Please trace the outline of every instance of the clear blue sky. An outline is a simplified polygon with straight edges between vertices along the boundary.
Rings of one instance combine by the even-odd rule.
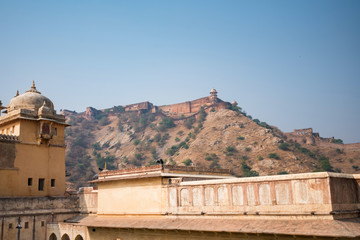
[[[360,1],[343,0],[289,1],[196,0],[166,1],[137,0],[120,1],[10,1],[0,0],[0,100],[7,105],[18,89],[22,93],[29,89],[32,80],[36,81],[38,89],[53,101],[57,110],[64,109],[83,111],[88,105],[99,109],[139,102],[147,100],[157,105],[170,104],[207,96],[211,88],[217,89],[220,98],[226,101],[236,100],[247,113],[285,131],[301,128],[313,127],[321,136],[341,138],[347,143],[360,141]]]

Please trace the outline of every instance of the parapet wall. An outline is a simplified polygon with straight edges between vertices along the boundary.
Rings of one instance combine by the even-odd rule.
[[[270,218],[274,217],[301,218],[346,218],[358,216],[360,205],[360,177],[355,177],[352,175],[328,173],[309,173],[307,174],[297,174],[282,176],[274,176],[247,178],[240,178],[220,180],[195,181],[169,185],[167,188],[168,206],[164,214],[173,215],[225,215],[263,217]]]
[[[146,110],[150,110],[153,106],[150,102],[146,101],[147,102],[144,102],[133,104],[128,105],[124,106],[124,110],[127,111],[133,111]]]
[[[0,198],[0,216],[25,215],[48,214],[72,212],[77,212],[79,209],[77,196],[73,196],[71,197],[27,197],[5,198]]]
[[[217,98],[214,98],[210,96],[211,97],[206,97],[191,101],[189,101],[182,103],[167,105],[159,106],[158,109],[159,109],[165,114],[169,116],[172,116],[177,117],[181,114],[183,114],[187,116],[191,114],[197,113],[200,111],[201,107],[205,107],[205,108],[218,104],[218,103],[223,103],[223,101]],[[221,107],[224,106],[220,104],[219,106]]]

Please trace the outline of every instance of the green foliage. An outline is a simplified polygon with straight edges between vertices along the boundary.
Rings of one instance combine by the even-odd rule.
[[[214,153],[206,153],[205,158],[205,160],[210,161],[211,161],[211,165],[210,163],[209,168],[215,168],[219,169],[221,168],[219,164],[219,160],[220,160],[218,156]]]
[[[178,164],[171,158],[169,158],[169,161],[171,165],[175,166]],[[166,160],[165,159],[165,161],[166,161]]]
[[[206,153],[205,160],[210,161],[220,160],[219,159],[219,157],[214,153],[208,154],[210,153]]]
[[[193,125],[196,121],[195,117],[189,117],[191,118],[187,118],[184,122],[184,126],[188,129],[191,129]]]
[[[84,148],[88,148],[87,147],[89,143],[88,142],[87,136],[83,134],[79,134],[81,135],[78,135],[75,139],[73,143],[74,146],[79,146]]]
[[[200,108],[198,122],[201,123],[205,121],[207,114],[205,111],[204,107],[203,106]]]
[[[259,176],[258,172],[257,172],[253,170],[251,170],[251,166],[250,168],[244,161],[242,164],[242,170],[244,174],[245,177],[250,177]]]
[[[192,160],[191,159],[187,159],[183,161],[184,165],[186,166],[190,166],[192,164]]]
[[[343,154],[345,152],[341,149],[337,148],[336,151],[338,154]]]
[[[243,160],[247,160],[248,158],[248,156],[246,155],[244,155],[240,158]]]
[[[159,156],[155,147],[152,147],[151,150],[152,158],[154,159],[158,159]]]
[[[134,139],[133,143],[136,147],[141,141],[139,139]]]
[[[268,129],[272,129],[272,127],[265,122],[260,122],[259,126],[261,126]]]
[[[116,113],[121,113],[125,111],[125,110],[122,106],[118,105],[120,106],[114,106],[113,108],[113,112]]]
[[[241,136],[238,136],[237,139],[240,140],[245,140],[245,137]]]
[[[294,147],[300,151],[301,152],[309,156],[310,157],[315,159],[316,157],[316,155],[308,149],[306,148],[301,147],[301,145],[299,143],[295,142],[294,145]]]
[[[221,169],[221,165],[220,167],[219,162],[217,159],[216,161],[212,161],[210,165],[209,164],[209,168],[212,168]]]
[[[101,150],[101,147],[99,142],[96,142],[96,143],[92,145],[93,149],[99,151],[97,150]]]
[[[107,116],[105,114],[104,117],[103,117],[99,120],[99,124],[102,126],[106,126],[106,125],[110,124],[110,122]]]
[[[119,120],[117,124],[118,128],[119,131],[122,132],[123,132],[123,126],[121,121]]]
[[[145,159],[143,154],[139,152],[136,152],[134,155],[135,159],[140,160],[144,160]]]
[[[246,151],[248,152],[252,150],[251,149],[250,147],[246,147],[245,150]]]
[[[107,148],[109,148],[110,144],[109,140],[108,142],[106,142],[102,145],[102,149]]]
[[[168,155],[172,156],[176,153],[182,148],[188,149],[189,146],[187,145],[185,141],[182,142],[177,145],[170,146],[172,147],[168,149],[164,152]]]
[[[262,156],[258,156],[257,159],[261,161],[262,159],[263,161],[263,157]]]
[[[181,136],[185,133],[181,130],[177,132],[177,135]]]
[[[153,139],[155,142],[160,142],[161,138],[161,134],[159,133],[155,135]]]
[[[339,144],[343,144],[343,140],[341,139],[335,139],[334,138],[333,143]]]
[[[269,152],[268,157],[274,159],[278,160],[281,158],[275,153],[270,153]]]
[[[215,108],[211,108],[210,112],[215,112]]]
[[[321,167],[322,170],[330,172],[333,172],[333,168],[330,163],[329,160],[329,158],[325,156],[319,156],[318,160],[319,160]]]
[[[164,131],[170,128],[172,128],[176,126],[173,120],[174,119],[172,119],[168,117],[163,117],[161,123],[160,121],[159,129],[160,131]]]
[[[284,175],[289,173],[286,171],[281,171],[276,174],[280,175]]]
[[[241,113],[241,107],[238,106],[234,104],[232,104],[230,108],[230,110]]]
[[[171,136],[167,133],[163,135],[160,140],[158,144],[161,148],[162,147],[166,144],[167,141],[170,137]]]
[[[309,156],[313,158],[315,158],[316,157],[314,153],[312,153],[309,149],[305,148],[300,148],[299,150],[303,153],[304,153]]]
[[[233,156],[235,152],[236,153],[237,152],[235,148],[233,146],[229,146],[225,149],[224,154],[227,156]]]
[[[98,167],[103,168],[104,168],[105,164],[105,161],[107,165],[107,169],[112,170],[112,169],[116,169],[113,165],[113,164],[116,159],[117,158],[113,155],[109,155],[105,157],[102,157],[101,154],[97,154],[95,155],[96,159],[95,158]]]
[[[280,149],[285,151],[289,151],[290,150],[289,147],[290,145],[289,144],[284,142],[285,143],[281,143],[278,147]]]
[[[179,142],[181,140],[177,137],[176,136],[174,140],[177,142]]]
[[[260,120],[258,119],[253,119],[253,121],[259,125],[260,124]]]
[[[356,165],[353,165],[352,168],[356,171],[360,170],[358,169],[360,168]]]

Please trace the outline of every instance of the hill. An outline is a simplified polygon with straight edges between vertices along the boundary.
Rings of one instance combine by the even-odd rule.
[[[212,92],[211,96],[185,103],[157,107],[148,102],[123,106],[116,106],[110,109],[98,110],[90,107],[84,112],[80,113],[64,110],[68,123],[72,125],[66,129],[66,141],[67,145],[66,164],[67,172],[72,175],[68,179],[73,188],[86,185],[106,162],[108,169],[156,164],[157,159],[162,158],[167,164],[178,165],[191,165],[201,167],[230,169],[235,176],[248,176],[267,175],[321,171],[330,171],[352,173],[357,172],[360,161],[360,144],[342,144],[342,141],[334,138],[326,139],[308,129],[296,131],[292,133],[284,133],[277,128],[246,115],[235,101],[231,104],[218,99]]]

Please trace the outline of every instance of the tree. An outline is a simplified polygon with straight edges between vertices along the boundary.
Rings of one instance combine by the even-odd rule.
[[[274,159],[278,160],[281,158],[275,153],[270,153],[269,152],[268,157]]]
[[[282,143],[277,147],[280,149],[285,151],[289,151],[290,150],[289,147],[290,145],[287,143]]]
[[[185,166],[190,166],[192,162],[192,160],[190,159],[187,159],[184,161],[183,162]]]

